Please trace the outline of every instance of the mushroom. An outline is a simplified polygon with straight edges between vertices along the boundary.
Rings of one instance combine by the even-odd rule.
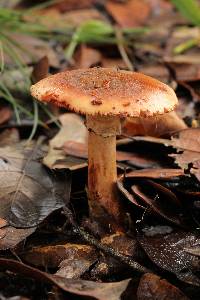
[[[122,228],[124,213],[116,191],[117,170],[116,163],[116,135],[120,135],[120,119],[127,116],[134,117],[150,117],[166,113],[172,111],[177,103],[177,98],[173,90],[165,84],[148,76],[139,73],[105,68],[92,68],[90,69],[81,69],[63,72],[48,77],[40,81],[31,87],[32,96],[41,101],[53,103],[58,106],[62,106],[81,114],[86,115],[86,122],[89,133],[88,142],[88,189],[90,214],[93,219],[103,224],[111,225],[111,231],[116,231]]]

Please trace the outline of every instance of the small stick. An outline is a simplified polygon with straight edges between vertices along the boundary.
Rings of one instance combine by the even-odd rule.
[[[63,209],[65,216],[66,216],[73,227],[73,231],[80,236],[91,245],[95,246],[97,248],[103,252],[109,255],[114,257],[122,262],[126,264],[135,271],[141,272],[144,273],[148,273],[148,272],[152,273],[152,271],[144,267],[129,257],[121,254],[120,252],[107,245],[103,245],[99,240],[95,238],[90,234],[83,228],[79,226],[78,225],[74,220],[72,213],[67,207],[64,207]]]

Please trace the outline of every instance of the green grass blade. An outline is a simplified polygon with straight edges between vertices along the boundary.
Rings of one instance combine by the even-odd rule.
[[[181,13],[181,14],[189,20],[194,24],[198,26],[200,26],[200,7],[197,1],[195,0],[171,0],[171,1],[177,8]]]

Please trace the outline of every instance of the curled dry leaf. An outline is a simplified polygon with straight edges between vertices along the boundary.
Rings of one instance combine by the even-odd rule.
[[[72,170],[76,167],[83,167],[87,165],[85,161],[78,159],[74,159],[67,157],[65,153],[62,148],[65,142],[70,141],[79,142],[85,145],[87,141],[87,130],[85,126],[82,118],[75,114],[71,113],[67,113],[60,116],[60,121],[62,125],[61,129],[58,133],[49,143],[49,149],[47,155],[44,157],[43,162],[48,168],[53,169],[61,169],[68,168]]]
[[[162,218],[179,226],[184,226],[184,223],[181,217],[183,213],[181,208],[181,204],[179,200],[174,193],[165,187],[160,184],[150,180],[144,180],[139,171],[134,171],[130,173],[138,172],[139,178],[138,180],[136,175],[135,180],[131,180],[131,177],[125,177],[123,180],[123,176],[117,183],[119,188],[122,193],[130,202],[139,207],[143,209],[150,208],[146,211],[152,212],[156,215]]]
[[[173,145],[177,150],[177,151],[181,150],[183,152],[181,153],[174,154],[170,155],[175,159],[175,161],[181,168],[186,169],[188,168],[189,164],[192,164],[192,168],[191,168],[190,172],[195,175],[198,180],[200,180],[200,162],[199,164],[200,158],[200,138],[199,140],[200,132],[200,128],[191,128],[181,131],[178,136],[179,137],[174,137],[172,140]]]
[[[85,45],[81,45],[81,46],[77,53],[76,52],[75,61],[76,61],[75,65],[77,69],[82,68],[88,68],[96,65],[100,63],[102,54],[101,56],[101,52],[93,48],[89,47],[88,47]]]
[[[181,169],[164,169],[166,168],[154,169],[153,168],[151,169],[135,170],[128,173],[125,177],[128,178],[144,178],[159,179],[163,179],[165,180],[173,178],[173,177],[184,176],[184,171]]]
[[[116,157],[118,162],[124,162],[128,161],[129,163],[130,164],[139,167],[152,167],[156,165],[157,167],[158,163],[158,162],[152,158],[146,156],[141,154],[131,152],[121,151],[117,150]],[[88,157],[88,149],[87,144],[77,142],[73,141],[68,141],[63,144],[63,148],[64,152],[68,155],[74,156],[74,157],[87,159]]]
[[[184,251],[184,249],[200,243],[199,237],[193,234],[182,231],[172,232],[168,234],[160,234],[152,236],[142,235],[138,235],[138,240],[140,244],[144,250],[151,260],[153,262],[158,266],[163,269],[171,272],[175,274],[177,278],[183,281],[193,285],[200,286],[200,279],[196,275],[192,273],[193,266],[196,262],[198,258],[195,257]]]
[[[0,148],[0,179],[1,183],[0,192],[0,216],[8,221],[10,225],[17,227],[24,227],[22,228],[34,227],[44,220],[49,214],[57,209],[62,207],[69,198],[70,192],[70,174],[63,174],[62,179],[59,179],[58,175],[49,174],[40,162],[43,155],[43,153],[38,149],[39,145],[35,145],[34,147],[22,147],[12,146],[4,148]],[[66,184],[62,184],[64,180]]]
[[[109,1],[107,1],[105,6],[107,10],[121,27],[131,27],[138,26],[145,23],[145,22],[149,16],[150,12],[150,8],[149,4],[145,1],[137,0],[129,0],[131,1],[127,1],[124,3]]]
[[[98,300],[120,300],[121,295],[126,289],[131,279],[127,279],[119,282],[102,283],[90,281],[83,280],[69,279],[55,275],[48,274],[43,272],[17,261],[6,259],[0,258],[0,269],[12,271],[12,272],[21,274],[34,279],[51,284],[56,286],[64,291],[77,295],[82,296],[89,296],[94,298]]]
[[[130,136],[139,135],[146,135],[158,137],[161,136],[169,136],[173,133],[187,128],[187,127],[185,123],[176,113],[177,112],[171,112],[161,116],[153,117],[145,119],[139,118],[141,119],[133,118],[127,118],[123,125],[122,132],[123,133]]]
[[[149,273],[145,273],[147,274],[144,274],[140,280],[140,281],[137,292],[137,299],[140,300],[151,300],[160,299],[175,300],[173,299],[180,300],[189,300],[189,298],[183,294],[183,292],[173,285],[166,280],[154,274]]]
[[[33,83],[35,83],[44,78],[47,77],[49,70],[49,60],[47,56],[42,57],[36,64],[35,64],[33,69],[32,76]]]
[[[23,254],[23,258],[28,262],[36,266],[41,266],[49,268],[57,268],[60,264],[63,261],[67,259],[96,259],[97,257],[95,249],[91,246],[87,245],[75,244],[67,243],[67,244],[51,246],[37,247],[35,247],[31,250]]]
[[[141,184],[134,185],[132,186],[132,190],[134,194],[142,203],[144,205],[148,207],[150,211],[164,219],[177,225],[182,226],[184,225],[180,217],[182,212],[180,208],[180,203],[178,199],[171,191],[159,184],[154,182],[149,181],[145,181],[145,185],[143,181]]]
[[[9,121],[10,117],[11,119],[12,113],[12,112],[10,108],[6,107],[2,108],[0,108],[0,125],[8,121]]]

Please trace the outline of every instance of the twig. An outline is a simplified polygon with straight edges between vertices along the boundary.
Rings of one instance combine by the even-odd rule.
[[[109,246],[102,244],[99,240],[95,238],[90,234],[83,228],[79,226],[78,225],[74,220],[72,212],[66,207],[63,209],[65,216],[66,216],[73,227],[73,232],[81,236],[85,241],[94,246],[103,252],[109,255],[114,257],[124,263],[128,265],[128,266],[136,271],[144,273],[151,272],[152,272],[138,263],[134,261],[134,260],[127,256],[123,255],[118,251]]]

